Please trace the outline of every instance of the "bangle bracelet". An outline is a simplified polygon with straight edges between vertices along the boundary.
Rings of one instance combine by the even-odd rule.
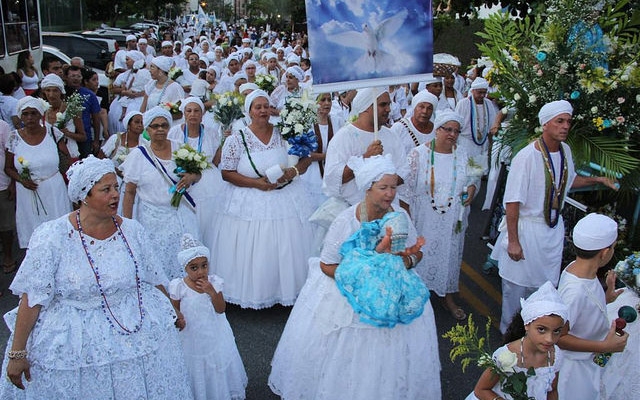
[[[412,254],[410,255],[409,256],[410,261],[410,265],[409,269],[413,268],[417,265],[418,261],[417,258],[418,258],[416,254]]]
[[[300,175],[299,171],[296,166],[294,166],[290,167],[294,169],[296,174],[294,178],[299,176]]]
[[[14,360],[25,359],[27,355],[27,350],[11,350],[13,351],[9,351],[7,356],[10,360]]]
[[[497,396],[492,399],[493,400],[500,400],[500,399],[504,400],[505,399],[501,396]]]

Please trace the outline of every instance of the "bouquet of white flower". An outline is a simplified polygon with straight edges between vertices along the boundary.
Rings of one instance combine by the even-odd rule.
[[[288,153],[302,158],[309,156],[309,153],[317,149],[317,143],[315,135],[311,130],[313,125],[317,120],[317,103],[307,98],[305,92],[301,98],[295,97],[290,97],[286,99],[285,104],[280,113],[281,121],[277,124],[282,136],[291,146]]]
[[[216,96],[216,103],[213,109],[214,115],[214,119],[223,126],[223,131],[228,129],[235,120],[242,118],[244,114],[242,106],[244,102],[244,98],[241,94],[234,92],[226,92]]]
[[[177,167],[173,172],[180,176],[186,173],[200,173],[204,170],[211,167],[211,164],[207,161],[207,157],[205,153],[197,151],[187,144],[185,144],[177,150],[173,152],[173,158]],[[175,184],[169,190],[172,194],[171,205],[177,208],[185,191],[183,189],[178,191]]]
[[[178,78],[183,75],[183,71],[179,68],[177,67],[173,67],[169,69],[168,74],[168,78],[175,81]]]
[[[277,81],[276,77],[270,74],[257,74],[255,81],[256,85],[262,90],[266,91],[270,95],[277,86]]]
[[[77,92],[69,96],[66,100],[66,109],[64,114],[59,112],[56,115],[56,127],[59,129],[63,129],[69,121],[81,115],[84,108],[83,104],[87,97],[81,95],[81,94]]]

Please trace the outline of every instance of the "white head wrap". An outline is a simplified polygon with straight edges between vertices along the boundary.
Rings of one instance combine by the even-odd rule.
[[[426,90],[422,90],[414,96],[411,103],[414,108],[417,104],[424,102],[429,102],[433,107],[434,114],[438,105],[438,98],[434,95]]]
[[[220,50],[218,51],[224,52],[224,50],[221,46],[217,46],[214,48],[214,52]]]
[[[209,66],[210,62],[207,56],[205,56],[200,58],[199,57],[199,61],[201,61],[205,63],[205,69]]]
[[[573,230],[573,242],[576,247],[583,250],[600,250],[609,247],[616,241],[618,234],[618,225],[614,220],[607,216],[595,213],[591,213],[578,221]]]
[[[432,73],[429,73],[427,77],[424,82],[425,82],[425,85],[427,85],[435,83],[442,83],[442,78],[440,77],[434,77]]]
[[[180,107],[180,111],[184,113],[187,104],[193,103],[197,104],[200,108],[203,113],[205,109],[205,108],[203,103],[199,97],[196,97],[192,95],[183,99],[182,100]]]
[[[126,40],[127,42],[130,41],[136,41],[137,39],[135,35],[131,34],[130,34],[126,36]]]
[[[361,156],[353,156],[348,160],[347,164],[354,172],[356,184],[358,190],[368,190],[373,183],[381,179],[383,175],[392,174],[396,174],[396,169],[391,154],[386,154],[365,158]]]
[[[437,129],[441,127],[445,124],[450,121],[454,121],[458,123],[462,127],[463,123],[463,119],[458,113],[448,110],[443,111],[439,111],[436,117],[434,124],[434,129]]]
[[[169,111],[164,108],[160,106],[155,106],[143,114],[143,125],[146,130],[155,118],[161,117],[166,119],[170,124],[172,121],[172,117]]]
[[[487,89],[489,88],[489,84],[487,80],[483,78],[479,77],[476,77],[473,81],[470,87],[471,90],[478,89]]]
[[[269,100],[269,96],[265,91],[261,90],[254,90],[254,91],[247,95],[245,99],[244,107],[246,112],[249,113],[250,108],[252,103],[256,98],[260,97],[264,97],[268,100]]]
[[[243,38],[242,41],[242,43],[250,43],[251,41],[251,39],[249,38]]]
[[[286,69],[285,74],[289,74],[293,76],[301,83],[304,79],[304,71],[299,66],[295,65],[296,66],[291,66]]]
[[[521,315],[525,325],[527,325],[538,318],[550,315],[556,315],[561,317],[565,323],[568,319],[568,308],[564,303],[560,295],[551,282],[548,281],[532,294],[525,300],[521,298],[520,303],[522,308]]]
[[[381,95],[388,90],[384,87],[378,87],[374,88],[369,88],[359,89],[356,95],[353,99],[351,104],[352,108],[352,114],[357,115],[365,111],[374,104]]]
[[[126,130],[130,121],[134,116],[138,115],[142,116],[144,114],[137,110],[134,110],[127,112],[122,122]]]
[[[232,53],[227,57],[226,62],[227,66],[232,60],[235,60],[239,62],[241,61],[241,56],[237,53]]]
[[[145,55],[141,52],[137,50],[129,50],[131,51],[127,51],[126,56],[134,60],[133,68],[135,69],[139,69],[143,67],[144,65],[145,59]]]
[[[63,94],[65,94],[64,83],[62,79],[58,75],[54,74],[49,74],[44,77],[40,83],[40,87],[43,89],[49,87],[54,87],[58,88],[61,92]]]
[[[215,73],[217,79],[219,77],[221,72],[219,67],[215,65],[211,65],[206,69]]]
[[[71,201],[74,203],[84,200],[91,189],[104,175],[111,173],[115,173],[115,168],[112,160],[107,158],[103,159],[99,159],[90,154],[87,158],[74,162],[69,168],[66,174],[69,181],[68,188],[68,195]]]
[[[207,36],[203,36],[205,35],[199,37],[199,42],[202,43],[204,41],[208,41],[208,40]]]
[[[33,108],[39,111],[39,113],[43,116],[50,106],[49,103],[42,99],[30,96],[26,96],[18,100],[17,105],[17,113],[19,117],[26,108]]]
[[[300,57],[297,55],[292,53],[292,54],[289,55],[286,60],[288,65],[292,64],[296,64],[299,65],[300,63]]]
[[[241,50],[244,55],[251,55],[249,56],[253,57],[253,50],[250,48],[243,48],[245,49]]]
[[[257,63],[251,60],[246,60],[242,67],[243,72],[244,71],[246,71],[246,68],[250,66],[253,66],[257,68]]]
[[[237,72],[233,75],[233,83],[237,82],[238,80],[243,79],[248,80],[248,77],[246,73],[242,70]]]
[[[209,249],[196,239],[189,233],[184,233],[181,239],[181,251],[177,253],[177,258],[179,263],[183,268],[186,267],[189,262],[199,257],[204,257],[208,259],[210,258],[210,253]]]
[[[171,41],[162,41],[161,46],[161,47],[165,47],[169,46],[173,47],[173,45]]]
[[[271,59],[277,59],[277,55],[275,53],[271,52],[268,52],[263,55],[263,56],[267,61]]]
[[[148,44],[148,42],[146,38],[141,38],[138,40],[138,44]]]
[[[154,58],[153,57],[152,64],[154,65],[164,72],[168,72],[171,68],[172,67],[174,62],[172,58],[171,57],[163,56],[158,56]]]
[[[187,44],[193,44],[193,40],[190,38],[186,38],[185,40],[184,38],[184,42],[185,46]]]
[[[242,84],[239,88],[239,92],[242,94],[244,91],[249,90],[256,91],[254,90],[259,90],[259,86],[257,84],[250,82],[249,82]]]
[[[192,46],[188,45],[185,45],[183,48],[183,54],[186,54],[187,51],[193,51],[193,50]]]
[[[567,113],[571,115],[573,114],[573,108],[569,102],[564,100],[558,100],[545,104],[540,110],[538,114],[540,125],[544,125],[552,119],[561,114]]]

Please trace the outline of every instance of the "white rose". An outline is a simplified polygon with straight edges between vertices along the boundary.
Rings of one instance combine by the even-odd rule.
[[[176,153],[176,158],[180,159],[184,159],[190,154],[189,151],[184,148],[180,148]]]
[[[596,114],[598,112],[598,108],[599,107],[595,106],[591,108],[591,113]]]
[[[617,273],[621,273],[625,271],[626,269],[626,263],[623,259],[623,261],[619,261],[614,268],[614,271]]]
[[[22,163],[23,168],[28,168],[30,164],[29,161],[25,160]]]
[[[513,97],[515,101],[519,101],[521,98],[520,94],[517,93],[513,95],[515,96]]]
[[[529,103],[535,103],[537,101],[537,97],[534,95],[530,95],[528,101],[529,99]]]
[[[517,354],[513,353],[507,349],[503,350],[505,351],[500,352],[497,356],[495,361],[500,369],[505,372],[510,371],[516,366],[517,362]]]
[[[199,164],[199,168],[202,170],[206,169],[208,166],[207,162],[205,161],[201,161]]]
[[[304,129],[304,126],[302,124],[296,123],[294,126],[294,131],[298,134],[302,133]]]

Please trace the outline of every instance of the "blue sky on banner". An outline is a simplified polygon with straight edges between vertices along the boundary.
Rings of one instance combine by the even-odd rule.
[[[310,52],[314,85],[314,92],[323,91],[336,91],[354,88],[371,87],[419,81],[428,73],[432,72],[433,40],[432,27],[432,9],[430,0],[377,0],[306,0],[306,6]]]

